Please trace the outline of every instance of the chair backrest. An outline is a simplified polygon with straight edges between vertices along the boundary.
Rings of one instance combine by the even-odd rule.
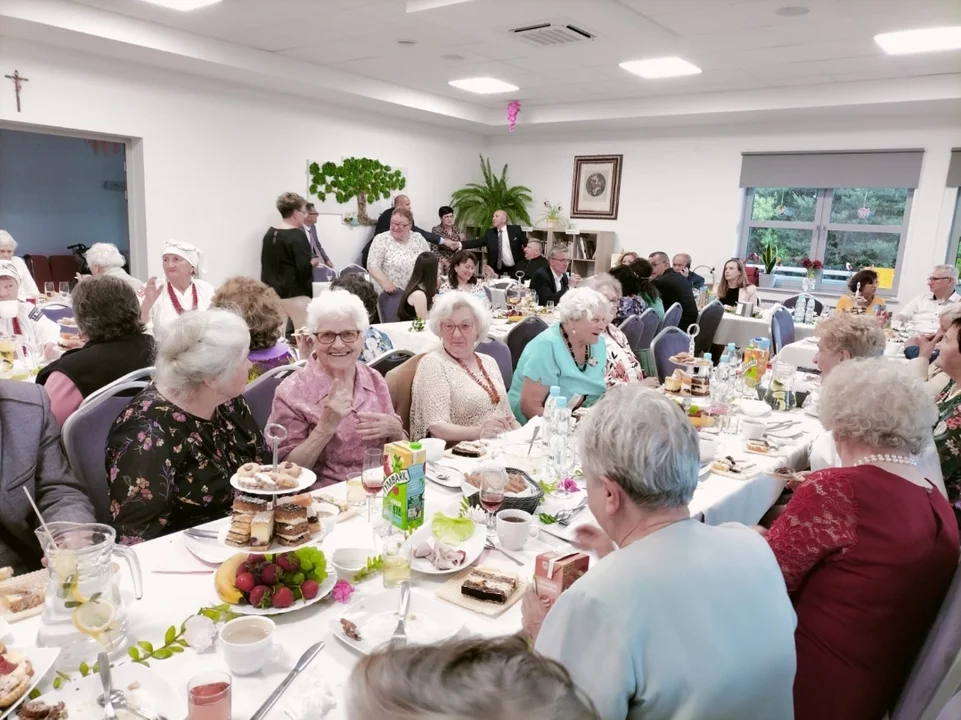
[[[155,368],[153,366],[133,371],[112,382],[88,395],[81,403],[80,407],[90,404],[97,400],[101,395],[115,395],[115,389],[120,386],[127,386],[122,396],[130,397],[139,392],[139,389],[149,384],[152,379],[153,372]],[[138,389],[134,390],[135,385]]]
[[[793,315],[787,308],[780,306],[773,311],[771,318],[771,328],[772,356],[777,354],[783,347],[795,341],[795,328]]]
[[[400,321],[398,314],[402,294],[398,292],[391,294],[385,292],[378,295],[378,311],[381,323],[391,323]]]
[[[39,290],[43,292],[45,283],[53,281],[48,257],[44,255],[26,254],[23,258]]]
[[[369,367],[379,372],[382,376],[386,376],[388,372],[403,364],[416,354],[408,350],[399,349],[387,352],[368,363]]]
[[[329,282],[337,277],[337,272],[334,270],[324,265],[313,268],[312,275],[313,273],[313,282]]]
[[[935,720],[947,702],[956,692],[961,682],[961,568],[956,573],[944,599],[939,612],[917,657],[912,671],[890,716],[890,720]]]
[[[654,337],[657,333],[659,327],[660,321],[654,309],[648,307],[639,317],[642,327],[642,331],[638,345],[638,350],[648,350]]]
[[[670,362],[669,358],[681,352],[689,351],[690,336],[679,328],[675,326],[666,327],[657,334],[651,344],[651,349],[659,381],[663,382],[665,377],[670,374],[680,366]]]
[[[488,286],[484,286],[484,289],[486,297],[489,303],[492,299],[492,292],[490,287]]]
[[[531,316],[523,320],[513,327],[507,334],[505,339],[505,343],[510,351],[512,362],[512,368],[516,369],[518,362],[525,347],[532,339],[548,328],[547,324],[539,318]]]
[[[282,381],[305,365],[307,361],[302,361],[293,364],[276,367],[264,373],[246,387],[243,394],[256,423],[261,430],[265,428],[271,412],[274,395],[277,388]]]
[[[359,265],[351,263],[342,268],[339,274],[340,276],[351,275],[366,275],[367,271]]]
[[[800,294],[786,298],[782,303],[783,306],[795,310]],[[815,298],[814,300],[815,306],[815,315],[820,316],[824,309],[824,304]]]
[[[695,339],[695,354],[699,356],[706,352],[710,351],[713,341],[721,321],[724,315],[724,309],[719,300],[715,299],[703,308],[699,314],[698,320],[699,332]]]
[[[487,339],[476,346],[476,351],[493,357],[497,363],[499,369],[506,389],[510,388],[513,375],[512,359],[511,352],[507,346],[502,342],[492,339]]]
[[[123,395],[131,390],[139,390],[147,383],[135,382],[115,386],[112,394],[102,394],[93,402],[83,405],[68,417],[62,429],[62,439],[66,455],[75,476],[85,487],[94,509],[97,522],[111,523],[110,498],[105,463],[107,438],[114,422],[130,402],[130,397]]]
[[[658,333],[668,327],[678,327],[682,314],[682,309],[679,303],[675,302],[666,310],[658,328]]]
[[[618,327],[624,334],[628,341],[630,347],[632,351],[637,352],[639,348],[640,341],[644,331],[644,325],[641,321],[639,316],[635,315],[631,315],[624,320]]]
[[[60,282],[67,282],[71,284],[71,288],[75,282],[75,277],[79,270],[75,256],[71,255],[54,255],[49,257],[50,270],[53,281],[59,285]]]
[[[57,322],[62,319],[74,317],[74,310],[70,307],[65,305],[52,304],[43,306],[41,309],[42,314],[49,319]]]

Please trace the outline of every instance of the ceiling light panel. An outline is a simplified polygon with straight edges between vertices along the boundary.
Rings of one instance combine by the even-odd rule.
[[[449,84],[456,88],[470,92],[481,94],[491,94],[518,91],[518,87],[495,78],[487,77],[476,77],[450,81]]]
[[[220,3],[223,0],[140,0],[143,2],[183,12],[187,12]]]
[[[961,49],[961,26],[947,26],[877,34],[874,38],[877,44],[888,54],[896,55],[942,51]]]
[[[619,64],[621,68],[646,79],[656,79],[700,74],[702,72],[700,68],[678,57],[663,57],[623,62]]]

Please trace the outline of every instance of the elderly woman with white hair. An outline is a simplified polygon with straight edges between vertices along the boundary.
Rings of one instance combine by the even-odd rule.
[[[123,268],[126,264],[126,260],[117,247],[110,243],[95,243],[84,255],[93,277],[106,276],[116,277],[129,285],[136,293],[140,292],[144,285],[142,281],[129,275]]]
[[[490,314],[480,300],[462,291],[453,291],[437,298],[430,313],[428,323],[430,330],[442,339],[442,347],[427,354],[420,360],[412,386],[411,423],[411,436],[416,439],[431,436],[452,443],[480,438],[484,427],[493,425],[505,430],[519,427],[512,414],[502,376],[493,357],[475,352],[476,345],[485,338],[490,324]]]
[[[592,699],[601,717],[655,720],[682,718],[791,718],[795,663],[794,642],[795,618],[776,559],[762,538],[742,524],[708,525],[691,518],[688,506],[698,482],[699,455],[697,434],[679,405],[656,391],[633,384],[612,387],[582,422],[576,439],[586,481],[587,505],[600,528],[588,524],[578,529],[578,544],[597,551],[601,559],[551,605],[532,589],[523,597],[523,626],[535,640],[534,650],[560,662]]]
[[[121,541],[127,544],[148,540],[228,515],[234,495],[229,480],[239,467],[249,462],[269,462],[270,455],[262,435],[242,395],[249,370],[248,352],[250,337],[245,321],[233,312],[216,309],[185,314],[173,321],[159,346],[153,383],[137,394],[111,427],[107,443],[106,460],[113,524]]]
[[[552,386],[560,386],[560,395],[566,398],[570,409],[593,404],[605,392],[606,344],[603,335],[608,323],[609,304],[605,297],[590,288],[573,288],[566,292],[557,306],[559,321],[530,341],[524,349],[515,369],[509,394],[510,405],[516,419],[523,424],[533,417],[543,415],[544,405]]]
[[[798,720],[833,718],[881,718],[893,707],[955,573],[959,556],[959,530],[948,501],[918,469],[916,457],[938,417],[934,402],[924,393],[922,382],[885,358],[850,360],[836,366],[825,380],[819,407],[821,424],[834,435],[841,466],[812,473],[796,491],[786,509],[766,535],[781,568],[798,617],[796,641],[798,667],[794,685],[794,717]]]
[[[362,301],[347,291],[333,289],[310,301],[307,310],[307,329],[310,335],[311,355],[306,367],[285,379],[276,389],[269,421],[284,426],[289,434],[279,445],[280,456],[303,467],[312,468],[318,477],[318,488],[344,481],[361,473],[364,449],[381,447],[388,442],[404,439],[405,435],[401,419],[394,411],[386,382],[380,374],[359,361],[370,319]]]
[[[15,255],[18,244],[9,232],[0,229],[0,261],[6,261],[12,263],[15,268],[20,279],[20,299],[40,297],[40,292],[36,283],[23,259]]]
[[[156,277],[151,277],[143,289],[144,296],[141,308],[141,316],[151,333],[160,341],[167,328],[184,313],[193,310],[204,310],[209,309],[215,290],[211,284],[201,279],[201,251],[195,246],[184,241],[170,240],[163,249],[162,254],[165,279],[161,284]]]
[[[6,260],[0,260],[0,334],[19,339],[20,343],[37,353],[41,352],[46,359],[52,359],[59,356],[58,344],[59,334],[59,325],[43,315],[39,308],[34,307],[21,299],[21,278],[15,264]]]

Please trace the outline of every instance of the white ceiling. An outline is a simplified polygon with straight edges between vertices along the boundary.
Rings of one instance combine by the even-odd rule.
[[[489,125],[500,119],[507,100],[520,99],[526,111],[543,110],[541,117],[552,116],[548,108],[578,106],[610,107],[617,101],[635,107],[674,103],[688,97],[741,98],[784,88],[800,93],[816,88],[836,99],[870,86],[879,90],[874,101],[886,102],[879,81],[901,81],[922,76],[940,76],[953,98],[961,97],[961,51],[895,57],[883,55],[872,39],[877,32],[961,23],[960,0],[475,0],[408,15],[405,0],[233,0],[185,14],[134,0],[70,0],[74,3],[135,18],[147,29],[162,26],[293,61],[308,85],[314,73],[338,71],[341,92],[362,94],[360,79],[379,80],[381,89],[411,90],[442,101],[432,112],[455,116],[450,101],[465,109],[460,118],[477,122],[476,111],[486,111]],[[571,23],[595,35],[597,39],[565,47],[535,48],[508,33],[510,28],[542,22]],[[675,54],[703,68],[699,76],[643,81],[618,67],[620,61]],[[485,74],[516,84],[521,89],[508,95],[479,96],[449,87],[448,80]],[[786,5],[807,7],[808,14],[790,18],[775,12]],[[413,40],[415,45],[399,45],[398,40]],[[462,56],[461,60],[444,59],[444,55]]]

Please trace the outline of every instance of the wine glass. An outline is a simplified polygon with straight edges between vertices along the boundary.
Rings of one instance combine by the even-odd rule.
[[[372,501],[380,492],[384,484],[383,451],[379,449],[366,449],[364,453],[362,476],[361,476],[363,487],[367,494],[367,508],[368,522],[373,529],[371,518],[371,511]]]
[[[55,287],[54,282],[50,281],[46,281],[44,284],[44,296],[48,299],[54,298],[55,293]]]
[[[487,459],[492,460],[496,458],[500,453],[505,429],[502,425],[491,422],[487,422],[481,428],[479,439],[480,443],[485,449],[487,453]]]
[[[479,500],[481,507],[488,513],[487,522],[488,533],[494,533],[494,516],[504,502],[508,476],[505,468],[494,465],[486,465],[478,468],[475,473],[480,479]]]
[[[70,293],[70,289],[69,282],[59,282],[59,294],[65,299],[69,297]]]

